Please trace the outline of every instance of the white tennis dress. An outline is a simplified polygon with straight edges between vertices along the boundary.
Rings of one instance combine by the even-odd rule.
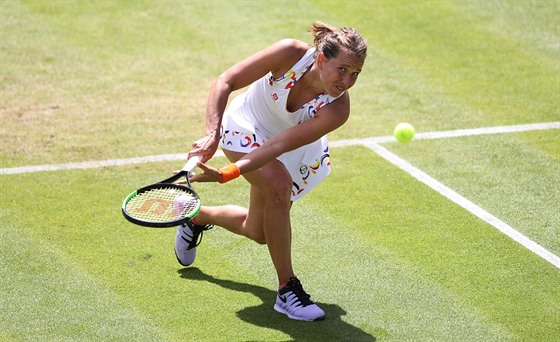
[[[311,48],[287,73],[276,79],[270,73],[253,83],[246,92],[234,98],[225,112],[222,121],[220,146],[224,149],[237,152],[249,153],[284,130],[311,119],[319,109],[337,99],[324,93],[304,105],[294,112],[288,112],[287,107],[287,100],[290,90],[312,65],[315,61],[314,56],[315,48]],[[282,154],[277,159],[285,165],[293,180],[292,201],[301,198],[322,181],[330,172],[330,162],[327,135],[312,143]]]

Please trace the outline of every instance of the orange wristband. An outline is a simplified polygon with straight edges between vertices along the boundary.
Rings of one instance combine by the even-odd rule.
[[[239,168],[238,167],[235,163],[232,163],[218,170],[222,175],[222,180],[219,182],[223,184],[240,176],[241,173]]]

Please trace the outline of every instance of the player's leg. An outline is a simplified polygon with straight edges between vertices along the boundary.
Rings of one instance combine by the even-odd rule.
[[[323,319],[325,315],[323,310],[312,301],[310,295],[305,292],[301,283],[294,274],[292,264],[291,251],[292,235],[290,217],[291,203],[292,179],[282,162],[275,160],[259,170],[246,175],[246,179],[257,189],[261,192],[261,197],[264,201],[262,220],[263,229],[270,255],[277,272],[280,285],[274,306],[275,310],[286,315],[291,319],[311,321]]]
[[[272,260],[277,272],[280,284],[287,283],[294,274],[292,267],[291,252],[291,234],[290,215],[292,182],[291,177],[282,163],[277,160],[274,160],[257,170],[242,175],[251,185],[250,204],[248,209],[235,206],[203,207],[195,218],[196,225],[203,225],[211,224],[220,226],[233,232],[250,238],[258,242],[267,244]],[[224,154],[232,162],[239,160],[245,154],[224,150]]]
[[[251,185],[251,206],[247,217],[248,229],[256,236],[263,234],[278,276],[279,284],[287,283],[294,274],[291,255],[291,230],[290,215],[292,182],[291,177],[281,162],[274,160],[258,170],[243,175]]]
[[[202,232],[212,226],[217,225],[238,234],[248,237],[261,244],[266,243],[263,227],[264,204],[265,202],[261,195],[261,191],[255,186],[251,186],[250,204],[248,209],[235,205],[228,205],[212,207],[203,206],[200,210],[195,219],[181,226],[177,227],[175,242],[175,252],[177,259],[181,265],[188,266],[193,263],[196,257],[196,248],[201,239]],[[238,160],[245,154],[230,151],[224,151],[231,162]]]
[[[211,224],[219,226],[232,232],[249,238],[261,244],[266,244],[263,228],[264,202],[260,190],[254,186],[251,186],[250,192],[250,201],[249,208],[245,208],[235,205],[227,205],[211,207],[203,206],[200,211],[195,220],[197,224]]]
[[[290,220],[292,181],[288,172],[281,162],[274,160],[260,169],[243,175],[251,185],[250,204],[248,209],[237,206],[203,207],[195,219],[198,225],[216,224],[238,234],[246,236],[260,243],[266,243],[278,277],[279,284],[284,285],[279,291],[274,309],[293,319],[304,320],[315,320],[324,318],[324,313],[310,298],[294,274],[291,255],[291,224]],[[232,162],[237,160],[243,155],[224,150],[226,155]]]

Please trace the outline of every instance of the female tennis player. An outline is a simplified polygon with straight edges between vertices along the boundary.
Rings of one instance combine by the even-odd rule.
[[[184,267],[193,263],[202,232],[216,225],[249,238],[267,246],[278,277],[279,287],[274,309],[293,319],[310,321],[323,319],[325,315],[304,290],[293,269],[291,253],[291,234],[290,211],[293,202],[308,193],[330,173],[330,161],[326,135],[347,122],[350,112],[350,101],[348,91],[355,83],[363,67],[367,52],[367,42],[354,28],[339,28],[316,21],[309,29],[314,38],[314,47],[296,39],[284,39],[269,46],[235,65],[220,75],[212,85],[207,103],[205,136],[193,143],[189,156],[202,156],[202,162],[198,165],[203,172],[191,176],[192,181],[212,181],[224,183],[241,175],[251,184],[249,208],[232,205],[213,207],[202,206],[196,217],[176,230],[175,251],[178,260]],[[216,169],[205,164],[216,152],[219,145],[231,163],[224,168]],[[231,92],[249,86],[243,94],[238,96],[227,106]]]

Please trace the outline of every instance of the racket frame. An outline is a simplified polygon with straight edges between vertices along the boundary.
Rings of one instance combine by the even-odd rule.
[[[197,164],[201,160],[201,156],[192,156],[186,163],[180,171],[176,174],[159,182],[143,187],[132,192],[124,199],[121,210],[124,217],[131,223],[147,227],[158,228],[174,227],[188,221],[197,215],[201,207],[200,198],[196,192],[192,187],[189,177],[190,173],[196,168]],[[144,221],[146,220],[139,219],[130,215],[126,209],[127,204],[135,197],[144,192],[161,187],[178,189],[184,192],[187,192],[193,196],[198,202],[197,208],[192,213],[181,219],[164,222]],[[178,180],[184,175],[188,186],[173,183]]]

